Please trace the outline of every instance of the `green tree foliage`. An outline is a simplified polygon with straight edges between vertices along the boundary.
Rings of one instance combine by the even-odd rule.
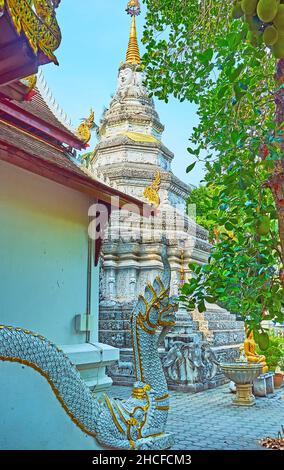
[[[248,24],[241,20],[232,19],[231,12],[233,3],[216,0],[146,0],[148,8],[144,38],[147,51],[144,58],[147,74],[148,85],[158,98],[167,101],[171,94],[182,101],[187,100],[196,104],[199,121],[190,138],[189,155],[195,160],[204,161],[206,169],[205,188],[193,191],[189,201],[197,204],[198,221],[209,229],[215,242],[208,264],[203,266],[191,265],[194,276],[183,288],[183,296],[191,309],[197,305],[200,311],[205,310],[205,301],[216,301],[226,305],[232,311],[240,314],[257,331],[264,316],[268,319],[282,320],[283,288],[279,275],[279,270],[283,263],[278,230],[279,217],[268,183],[275,164],[281,157],[280,143],[282,139],[281,133],[275,131],[275,61],[259,36],[249,40]],[[206,222],[206,206],[209,199],[208,209]]]
[[[196,220],[198,224],[205,228],[209,231],[210,241],[214,241],[216,238],[214,231],[216,226],[216,222],[214,214],[218,203],[218,191],[212,186],[200,186],[192,190],[189,197],[188,202],[188,206],[193,204],[196,208]]]
[[[284,358],[284,338],[277,336],[273,331],[269,331],[269,344],[268,348],[264,350],[258,347],[258,353],[265,356],[267,365],[270,371],[275,371],[277,367],[282,367]]]
[[[86,168],[90,168],[91,163],[93,158],[93,152],[86,152],[88,153],[80,154],[77,159],[79,164],[86,167]]]
[[[183,286],[181,299],[186,302],[189,308],[197,307],[201,311],[205,311],[205,301],[220,303],[233,313],[241,314],[246,321],[255,331],[259,331],[259,326],[263,318],[283,321],[282,309],[283,293],[278,274],[280,259],[278,243],[278,229],[275,211],[271,194],[263,190],[260,204],[258,189],[250,193],[251,199],[247,199],[246,192],[240,189],[233,196],[228,198],[223,188],[209,183],[206,187],[200,187],[191,192],[188,203],[196,205],[197,222],[209,229],[209,236],[213,246],[208,264],[201,266],[195,263],[190,266],[194,274],[193,278]]]

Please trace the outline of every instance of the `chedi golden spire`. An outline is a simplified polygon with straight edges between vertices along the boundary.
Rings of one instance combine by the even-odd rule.
[[[132,16],[132,20],[130,34],[129,42],[126,57],[126,63],[135,64],[140,64],[141,60],[138,43],[137,39],[136,22],[135,17],[139,15],[141,11],[140,4],[138,0],[129,0],[126,11]]]

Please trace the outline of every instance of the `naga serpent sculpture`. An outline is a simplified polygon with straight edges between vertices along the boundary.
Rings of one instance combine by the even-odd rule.
[[[7,326],[0,326],[0,361],[6,361],[17,362],[32,367],[47,379],[54,393],[69,416],[80,427],[82,431],[94,437],[103,447],[122,449],[153,449],[157,450],[171,447],[173,443],[173,435],[165,432],[169,407],[169,398],[167,384],[158,352],[159,341],[174,323],[176,306],[169,297],[171,271],[167,256],[167,247],[163,245],[161,254],[164,265],[164,271],[162,276],[157,278],[146,287],[144,296],[141,295],[133,311],[131,321],[135,371],[137,380],[133,387],[132,394],[128,400],[111,399],[104,394],[103,400],[97,399],[85,384],[76,368],[65,354],[52,343],[43,337],[28,330]],[[163,328],[159,336],[159,328]]]

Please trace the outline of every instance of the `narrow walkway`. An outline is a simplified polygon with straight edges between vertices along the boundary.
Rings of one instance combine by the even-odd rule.
[[[176,443],[173,449],[180,450],[226,450],[246,450],[263,449],[257,441],[266,436],[276,437],[284,422],[284,389],[279,390],[270,398],[258,398],[255,406],[246,408],[231,406],[233,396],[228,389],[228,385],[196,394],[189,394],[171,391],[171,407],[168,424],[168,430],[174,433],[176,437]],[[114,386],[107,393],[113,397],[126,398],[130,396],[131,388]]]

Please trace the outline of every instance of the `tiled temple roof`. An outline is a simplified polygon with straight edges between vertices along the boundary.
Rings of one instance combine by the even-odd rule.
[[[36,93],[30,101],[17,102],[17,106],[26,111],[31,113],[35,116],[43,120],[66,132],[70,133],[73,137],[76,136],[76,132],[71,127],[71,122],[69,126],[66,120],[66,124],[63,123],[63,118],[61,122],[55,114],[51,107],[41,94],[37,88]]]
[[[141,210],[150,210],[142,201],[121,192],[96,179],[88,172],[83,170],[64,153],[64,150],[41,140],[32,135],[20,130],[9,124],[0,122],[0,159],[24,169],[84,193],[91,197],[96,198],[110,205],[112,197],[117,197],[119,208],[125,204],[134,204]]]

